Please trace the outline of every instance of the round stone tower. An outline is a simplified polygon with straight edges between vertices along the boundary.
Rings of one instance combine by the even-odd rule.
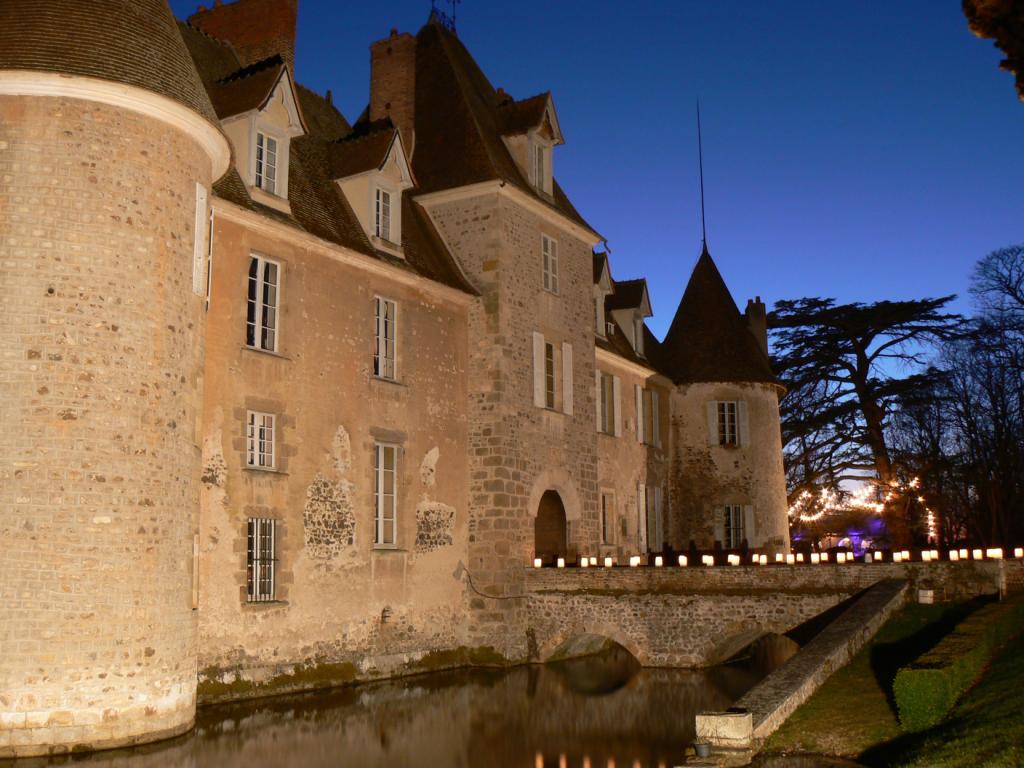
[[[204,244],[206,195],[229,162],[230,151],[166,0],[4,0],[0,5],[0,541],[0,758],[135,743],[186,731],[194,721],[196,684],[193,542],[197,527],[199,455],[197,439],[203,357]]]

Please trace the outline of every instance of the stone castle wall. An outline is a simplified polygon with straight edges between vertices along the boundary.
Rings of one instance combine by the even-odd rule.
[[[490,196],[432,206],[431,217],[464,270],[483,295],[470,316],[469,398],[470,520],[467,564],[476,589],[471,596],[470,645],[493,647],[509,659],[524,659],[528,651],[523,625],[522,566],[534,556],[534,519],[541,495],[548,490],[557,491],[565,507],[571,548],[591,547],[597,542],[597,489],[592,314],[592,259],[590,245],[561,230],[504,196]],[[563,341],[571,344],[573,352],[572,415],[561,410],[564,394],[560,383],[559,410],[540,409],[533,403],[533,332],[541,332],[561,353]],[[541,232],[558,241],[560,294],[546,293],[542,286]],[[562,379],[562,364],[556,365],[558,379]]]
[[[670,484],[670,504],[673,516],[673,546],[686,549],[691,539],[700,549],[711,549],[715,541],[715,520],[726,504],[753,505],[755,531],[748,533],[749,547],[773,552],[789,550],[788,511],[782,453],[777,389],[771,385],[720,383],[685,385],[675,388],[672,397],[672,464]],[[743,400],[747,405],[750,440],[746,447],[728,448],[709,444],[708,401]]]
[[[204,701],[329,684],[406,672],[429,654],[454,654],[466,643],[464,582],[455,572],[467,549],[466,297],[444,299],[389,276],[387,268],[361,269],[332,260],[329,246],[313,251],[287,231],[256,228],[218,202],[203,422],[203,477],[201,525],[200,696]],[[252,252],[274,259],[281,267],[278,354],[245,348],[246,282]],[[247,518],[268,517],[277,521],[278,586],[274,603],[248,603],[246,597]],[[397,532],[395,548],[374,547],[374,444],[378,441],[399,446]],[[379,295],[397,302],[397,382],[373,377],[374,297]],[[247,468],[245,456],[246,410],[276,414],[277,472]]]
[[[202,300],[191,291],[196,182],[209,187],[209,160],[187,135],[141,115],[71,98],[0,97],[0,440],[0,534],[4,542],[0,576],[0,756],[113,745],[189,728],[194,717],[196,684],[195,615],[192,611],[192,548],[198,505],[200,382],[204,344]]]

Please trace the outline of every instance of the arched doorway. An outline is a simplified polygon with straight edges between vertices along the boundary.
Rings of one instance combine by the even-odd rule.
[[[535,557],[541,558],[545,562],[551,562],[560,557],[565,557],[567,549],[567,529],[565,509],[560,496],[556,491],[548,490],[541,497],[535,522]]]

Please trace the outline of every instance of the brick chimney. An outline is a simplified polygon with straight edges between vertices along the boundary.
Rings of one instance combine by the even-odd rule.
[[[389,37],[371,44],[371,56],[370,120],[374,121],[389,117],[400,133],[406,151],[411,158],[414,148],[416,38],[408,33],[399,33],[393,28]]]
[[[298,0],[238,0],[232,3],[226,3],[216,0],[215,7],[208,9],[202,7],[187,20],[189,25],[219,40],[231,43],[245,66],[249,65],[280,53],[294,78],[294,61]]]
[[[748,299],[745,315],[748,326],[767,358],[768,355],[767,318],[765,305],[762,301],[760,295],[753,299]]]

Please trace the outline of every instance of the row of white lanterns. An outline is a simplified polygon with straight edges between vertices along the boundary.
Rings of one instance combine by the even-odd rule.
[[[985,550],[979,549],[970,550],[966,549],[949,550],[949,561],[996,559],[1004,559],[1003,548],[990,548]],[[802,553],[790,554],[775,553],[774,563],[791,565],[808,562]],[[939,550],[926,550],[921,552],[922,562],[940,561],[941,557]],[[835,563],[843,564],[856,562],[854,553],[838,552],[835,556]],[[809,561],[812,564],[829,563],[831,559],[829,553],[811,553]],[[884,561],[884,552],[869,552],[864,555],[864,563],[880,562]],[[893,563],[911,561],[911,554],[909,550],[893,552]],[[579,568],[598,567],[598,557],[590,556],[580,559]],[[765,566],[769,564],[768,556],[764,554],[755,554],[751,556],[750,564]],[[735,554],[728,554],[727,559],[728,565],[737,566],[742,565],[742,558]],[[701,560],[702,565],[710,567],[715,565],[714,555],[702,555]],[[629,567],[640,567],[642,557],[635,555],[629,558]],[[616,564],[615,558],[606,556],[602,559],[604,567],[609,568]],[[688,555],[678,555],[678,565],[682,568],[688,566]],[[659,555],[654,558],[654,567],[664,567],[664,556]],[[1019,547],[1014,549],[1013,556],[1018,559],[1024,558],[1024,548]],[[566,568],[565,558],[558,558],[556,564],[558,568]],[[543,563],[541,558],[535,558],[533,564],[535,568],[541,568]]]

